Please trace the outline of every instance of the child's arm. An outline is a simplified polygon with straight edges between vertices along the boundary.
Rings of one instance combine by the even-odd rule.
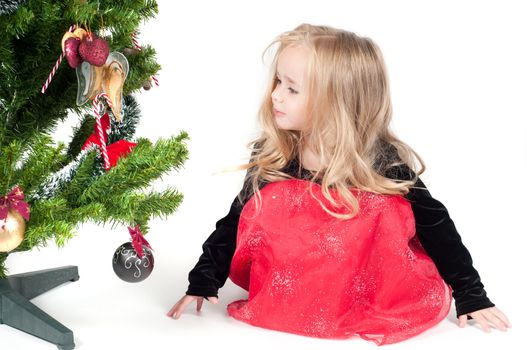
[[[422,246],[433,261],[442,277],[452,288],[457,312],[457,316],[495,305],[488,299],[479,275],[474,267],[470,253],[464,245],[446,208],[441,202],[433,198],[422,181],[419,178],[414,186],[406,196],[410,203],[414,214],[416,227],[416,234]],[[415,174],[407,165],[401,165],[389,170],[388,177],[401,180],[411,180]]]
[[[242,189],[238,195],[234,200],[227,215],[216,223],[216,229],[208,238],[202,246],[203,252],[194,268],[189,272],[189,286],[186,294],[191,296],[218,297],[218,291],[225,283],[228,277],[230,269],[230,265],[235,251],[236,245],[237,231],[240,215],[244,205],[251,193],[251,185],[249,182],[249,175],[251,170],[247,170]],[[260,188],[266,185],[262,182]],[[251,159],[255,156],[254,150]]]
[[[410,202],[413,210],[416,224],[416,234],[420,242],[427,253],[434,262],[444,281],[451,286],[453,290],[457,315],[461,328],[465,325],[468,318],[473,318],[487,331],[489,322],[494,324],[498,328],[503,330],[511,325],[505,315],[497,309],[487,296],[479,275],[473,264],[471,256],[468,250],[464,245],[446,208],[442,203],[433,198],[419,178],[415,185],[406,196]],[[390,178],[408,180],[413,178],[414,174],[405,164],[389,171]]]
[[[236,197],[227,215],[216,223],[216,229],[202,245],[203,252],[194,268],[189,272],[189,286],[186,294],[189,295],[207,297],[218,297],[218,291],[225,283],[228,277],[231,261],[235,250],[236,244],[237,228],[242,206]]]
[[[188,305],[194,301],[198,302],[196,309],[199,312],[205,299],[214,304],[218,304],[218,291],[224,284],[228,276],[230,265],[236,245],[237,227],[242,206],[236,197],[227,216],[223,218],[216,223],[216,229],[203,244],[203,252],[197,264],[189,273],[189,286],[186,294],[168,311],[167,316],[178,319]]]
[[[237,230],[240,215],[244,204],[239,200],[240,196],[244,202],[247,200],[250,192],[250,185],[248,180],[249,170],[245,177],[244,184],[240,194],[235,198],[227,215],[216,223],[216,229],[207,239],[202,246],[203,252],[194,268],[189,272],[189,286],[185,294],[170,310],[167,315],[178,319],[186,307],[195,300],[197,301],[197,311],[201,310],[204,298],[214,304],[218,304],[218,291],[225,283],[228,277],[232,260],[236,246]],[[253,152],[251,158],[256,154]]]
[[[416,224],[416,233],[423,247],[434,262],[444,280],[452,287],[455,300],[456,311],[458,316],[482,309],[495,306],[488,298],[478,272],[473,266],[473,261],[469,252],[465,246],[452,221],[445,206],[440,202],[432,197],[421,180],[418,180],[414,187],[407,196],[412,206]]]
[[[420,179],[407,196],[411,203],[416,223],[416,233],[423,247],[434,262],[443,279],[453,288],[453,295],[460,327],[464,327],[468,318],[474,318],[486,332],[490,331],[489,323],[493,324],[502,331],[511,326],[507,318],[489,299],[477,271],[473,266],[473,262],[470,253],[464,245],[446,208],[442,203],[432,197]]]

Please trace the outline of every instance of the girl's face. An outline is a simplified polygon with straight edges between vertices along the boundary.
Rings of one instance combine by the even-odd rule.
[[[307,48],[300,46],[288,46],[279,54],[277,62],[276,85],[271,95],[272,99],[274,115],[277,124],[280,129],[289,130],[295,130],[299,131],[304,129],[306,124],[306,106],[307,98],[306,93],[308,54]]]

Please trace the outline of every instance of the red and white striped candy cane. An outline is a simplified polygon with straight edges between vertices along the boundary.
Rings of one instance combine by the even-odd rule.
[[[136,49],[141,50],[141,46],[139,44],[138,39],[137,41],[138,32],[134,32],[136,33],[132,33],[131,36],[133,43]]]
[[[135,32],[131,34],[131,37],[134,45],[136,49],[140,51],[141,50],[141,46],[140,45],[137,38],[139,33],[137,32]],[[157,77],[155,76],[157,75],[152,75],[151,78],[151,80],[153,80],[156,86],[159,86],[159,82]]]
[[[101,149],[103,157],[105,169],[108,170],[110,169],[110,164],[107,150],[106,145],[106,141],[104,137],[101,120],[101,116],[99,112],[99,99],[104,98],[111,109],[112,103],[109,97],[106,93],[100,93],[96,95],[93,101],[94,111],[96,121],[97,133],[100,141]]]
[[[48,87],[52,79],[60,65],[64,57],[64,51],[62,51],[54,66],[40,92],[44,94]],[[69,32],[73,32],[75,30],[76,26],[77,25],[71,25],[68,30]]]

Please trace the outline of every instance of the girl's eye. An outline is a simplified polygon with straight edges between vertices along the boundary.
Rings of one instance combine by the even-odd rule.
[[[290,87],[288,87],[288,91],[292,94],[298,94],[298,91]],[[276,85],[280,85],[282,83],[280,79],[277,77],[275,77],[275,79]]]

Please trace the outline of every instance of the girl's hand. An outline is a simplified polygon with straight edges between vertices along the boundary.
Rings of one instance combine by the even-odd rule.
[[[188,295],[184,295],[170,310],[167,314],[167,316],[177,319],[179,318],[187,306],[195,300],[197,301],[196,309],[199,313],[202,307],[204,297]],[[218,298],[214,297],[208,297],[208,301],[214,304],[218,304]]]
[[[507,317],[498,308],[494,307],[483,309],[459,316],[459,325],[462,329],[466,325],[467,321],[468,315],[472,317],[483,329],[486,333],[490,332],[490,327],[489,323],[494,325],[497,328],[503,331],[505,331],[512,326]]]

